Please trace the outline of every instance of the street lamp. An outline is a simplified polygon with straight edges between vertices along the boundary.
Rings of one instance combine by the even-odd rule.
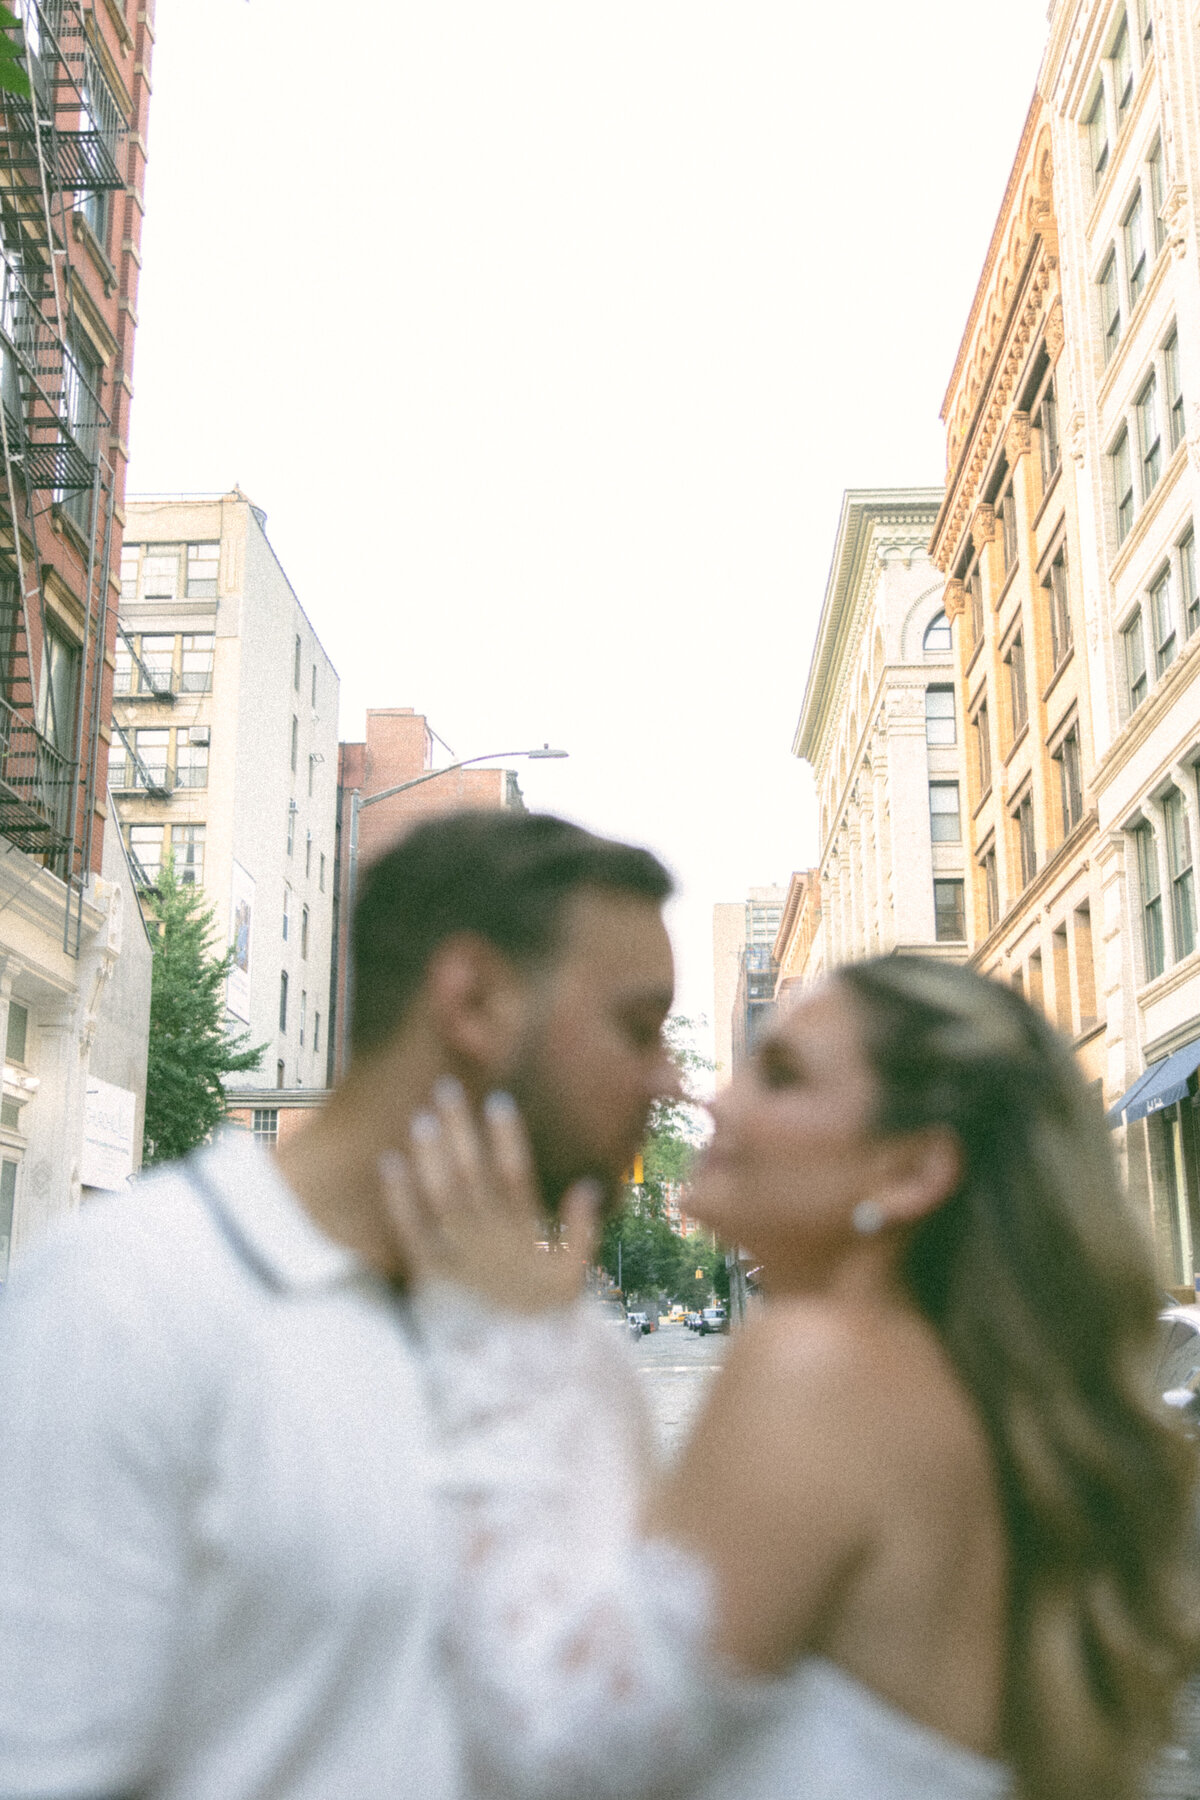
[[[358,820],[361,811],[413,788],[465,767],[491,760],[525,759],[530,760],[564,759],[570,752],[546,744],[538,748],[484,754],[456,761],[442,768],[427,771],[402,783],[363,798],[357,788],[351,790],[347,894],[347,931],[353,915],[356,897],[358,856]],[[348,1031],[352,1009],[353,963],[348,957],[343,1031]]]

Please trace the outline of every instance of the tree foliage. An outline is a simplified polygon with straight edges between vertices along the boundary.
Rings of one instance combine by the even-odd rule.
[[[28,76],[23,65],[20,41],[11,34],[20,32],[20,21],[9,8],[0,4],[0,92],[15,94],[27,98],[31,92]]]
[[[643,1152],[643,1183],[628,1188],[625,1205],[606,1222],[598,1260],[613,1280],[620,1279],[626,1295],[657,1296],[694,1307],[707,1304],[711,1292],[728,1294],[723,1252],[705,1235],[683,1239],[671,1228],[666,1216],[667,1184],[685,1182],[704,1133],[695,1089],[699,1078],[714,1066],[695,1051],[693,1037],[698,1022],[679,1014],[670,1017],[664,1037],[683,1079],[684,1096],[681,1100],[655,1102]]]
[[[207,1139],[226,1111],[222,1076],[255,1069],[265,1046],[249,1047],[246,1033],[231,1037],[225,1020],[224,989],[234,950],[218,955],[214,942],[213,913],[197,886],[177,882],[172,861],[166,861],[150,898],[149,909],[154,953],[143,1160],[148,1164],[180,1157]]]

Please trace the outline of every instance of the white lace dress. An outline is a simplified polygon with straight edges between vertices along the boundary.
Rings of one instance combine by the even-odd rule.
[[[481,1794],[533,1800],[634,1800],[682,1793],[714,1800],[996,1800],[1010,1792],[1006,1772],[904,1716],[831,1663],[810,1657],[778,1681],[741,1679],[708,1652],[713,1584],[700,1562],[680,1549],[639,1535],[640,1496],[655,1465],[632,1364],[610,1328],[589,1305],[535,1318],[498,1313],[449,1283],[424,1287],[414,1300],[441,1435],[440,1496],[456,1568],[451,1650],[476,1781]]]

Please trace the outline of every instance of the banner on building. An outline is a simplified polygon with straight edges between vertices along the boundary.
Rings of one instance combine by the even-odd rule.
[[[119,1190],[125,1187],[134,1165],[136,1098],[134,1093],[88,1075],[85,1089],[83,1147],[80,1168],[80,1179],[83,1186],[107,1190]]]
[[[229,1012],[245,1023],[251,1022],[251,941],[255,884],[253,878],[234,860],[231,905],[231,941],[234,955],[227,982],[227,1004]]]

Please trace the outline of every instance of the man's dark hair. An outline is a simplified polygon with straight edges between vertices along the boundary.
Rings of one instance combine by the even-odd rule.
[[[596,835],[552,815],[476,810],[447,815],[418,825],[366,871],[350,928],[354,999],[349,1033],[354,1052],[375,1048],[396,1031],[422,982],[438,944],[460,932],[475,933],[517,962],[546,960],[555,950],[563,902],[581,888],[638,896],[660,904],[673,892],[671,876],[650,851]]]

